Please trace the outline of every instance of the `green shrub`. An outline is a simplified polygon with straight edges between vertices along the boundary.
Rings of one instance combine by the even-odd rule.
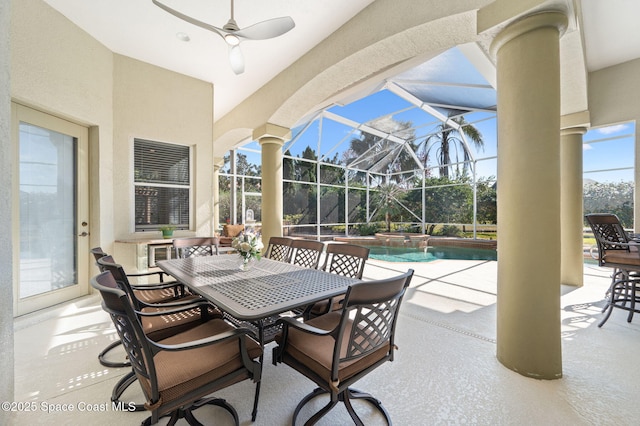
[[[379,225],[376,223],[365,223],[357,225],[357,229],[359,235],[364,236],[374,235],[379,229]]]
[[[441,228],[436,231],[435,231],[434,235],[442,236],[457,237],[461,236],[462,232],[457,226],[453,225],[443,225]]]

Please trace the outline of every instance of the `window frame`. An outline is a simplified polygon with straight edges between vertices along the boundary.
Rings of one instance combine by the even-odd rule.
[[[131,224],[132,232],[137,233],[155,232],[159,231],[162,226],[170,225],[174,226],[176,230],[190,230],[193,222],[194,207],[194,158],[195,154],[193,146],[180,143],[164,141],[141,137],[132,137],[131,150],[132,157],[131,166],[131,178],[130,176],[132,205],[131,210]],[[136,144],[138,141],[152,144],[169,145],[186,148],[188,149],[188,184],[163,183],[140,181],[136,181]],[[173,224],[168,223],[146,224],[141,225],[137,224],[136,207],[136,189],[139,187],[153,187],[166,188],[187,189],[188,193],[187,211],[187,223]]]

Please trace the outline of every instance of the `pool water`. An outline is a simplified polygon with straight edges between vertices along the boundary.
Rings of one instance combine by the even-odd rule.
[[[379,246],[368,246],[370,250],[369,258],[374,259],[392,262],[427,262],[442,259],[482,260],[497,260],[497,254],[496,250],[490,249],[453,247],[443,246],[428,246],[427,250],[418,248],[393,247]]]

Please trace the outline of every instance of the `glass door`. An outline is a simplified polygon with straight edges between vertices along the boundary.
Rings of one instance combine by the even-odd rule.
[[[14,263],[14,273],[18,278],[15,294],[14,311],[17,316],[88,294],[88,189],[87,157],[88,129],[68,121],[13,103],[14,121],[14,138],[17,129],[18,147],[18,210],[16,215],[19,231],[17,238],[18,258]]]

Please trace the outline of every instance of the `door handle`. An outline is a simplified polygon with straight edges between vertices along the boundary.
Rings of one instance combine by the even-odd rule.
[[[78,236],[83,237],[85,237],[89,235],[86,231],[83,231],[83,232],[78,235]]]

